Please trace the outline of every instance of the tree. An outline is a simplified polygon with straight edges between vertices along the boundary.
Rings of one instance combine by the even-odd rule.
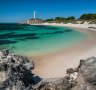
[[[65,18],[61,17],[56,17],[55,20],[57,20],[61,21]]]
[[[55,21],[59,23],[63,22],[67,20],[67,18],[61,17],[55,17]]]
[[[75,20],[75,17],[73,16],[71,16],[66,19],[70,20]]]
[[[52,18],[48,19],[44,20],[46,21],[54,21],[54,19]]]
[[[84,20],[91,20],[96,19],[96,14],[84,14],[82,15],[81,15],[79,19]]]

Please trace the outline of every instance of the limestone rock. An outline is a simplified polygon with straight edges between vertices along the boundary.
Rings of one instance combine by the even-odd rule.
[[[28,90],[26,89],[31,90],[27,88],[31,88],[30,85],[31,84],[32,84],[35,82],[31,79],[33,79],[33,74],[31,72],[32,69],[34,69],[34,64],[33,62],[29,60],[25,57],[18,55],[13,54],[15,53],[8,51],[10,50],[4,50],[0,52],[0,78],[1,76],[0,81],[0,90]]]
[[[73,68],[67,69],[65,77],[57,78],[52,78],[44,79],[46,78],[41,78],[38,76],[34,76],[32,72],[33,68],[34,70],[34,65],[33,61],[30,60],[23,56],[17,55],[16,55],[12,52],[6,49],[7,50],[4,50],[0,51],[0,90],[96,90],[96,58],[94,57],[89,58],[86,60],[80,60],[80,63],[78,67],[74,69]]]

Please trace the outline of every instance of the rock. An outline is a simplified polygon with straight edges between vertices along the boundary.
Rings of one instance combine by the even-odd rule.
[[[0,82],[5,81],[6,80],[6,76],[5,72],[0,72]]]
[[[73,68],[67,69],[67,73],[65,77],[57,78],[49,78],[47,79],[41,78],[38,76],[34,76],[34,74],[32,72],[33,68],[34,70],[34,65],[33,61],[30,60],[23,56],[17,55],[15,55],[12,51],[11,53],[8,49],[0,51],[0,90],[96,90],[96,58],[94,57],[89,58],[86,60],[80,60],[80,63],[78,67],[74,69]]]
[[[76,82],[75,81],[71,82],[70,81],[70,77],[65,76],[67,77],[57,78],[44,79],[40,80],[42,81],[40,82],[36,85],[35,84],[34,90],[68,90],[76,85]]]
[[[96,58],[94,57],[90,57],[92,58],[88,58],[87,60],[81,60],[79,65],[78,68],[79,72],[78,70],[78,76],[76,80],[77,81],[77,85],[71,90],[96,90]]]
[[[0,81],[0,90],[9,90],[7,89],[12,90],[32,90],[28,88],[32,88],[30,85],[34,83],[33,79],[33,75],[31,71],[32,70],[34,69],[34,63],[26,58],[26,57],[21,56],[17,55],[16,55],[12,52],[11,52],[8,50],[2,50],[0,53],[0,78],[1,76]]]
[[[82,74],[84,78],[86,83],[91,86],[95,88],[95,90],[96,90],[96,58],[94,57],[90,57],[92,58],[88,58],[88,59],[83,61],[83,62],[80,66],[80,71]]]

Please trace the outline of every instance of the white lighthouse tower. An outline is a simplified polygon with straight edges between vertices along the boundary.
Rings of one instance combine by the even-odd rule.
[[[34,11],[34,19],[36,19],[36,11]]]

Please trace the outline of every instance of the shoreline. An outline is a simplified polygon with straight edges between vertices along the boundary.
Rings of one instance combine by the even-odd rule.
[[[85,29],[90,30],[96,31],[96,24],[87,24],[89,23],[81,24],[75,24],[69,23],[65,24],[61,23],[43,23],[39,24],[29,24],[32,25],[41,25],[54,26],[63,26],[73,28]],[[95,27],[95,29],[93,28],[88,28],[91,27]]]
[[[34,73],[39,76],[43,78],[49,78],[60,77],[64,77],[66,74],[66,69],[70,68],[74,68],[77,67],[80,61],[80,59],[85,59],[91,57],[96,56],[95,54],[96,52],[96,41],[95,43],[96,37],[96,31],[87,29],[83,28],[85,29],[80,28],[82,29],[76,27],[74,28],[75,27],[71,27],[69,28],[73,28],[77,30],[77,29],[82,32],[86,33],[88,36],[87,40],[84,41],[72,47],[65,49],[64,50],[52,53],[50,53],[48,54],[35,57],[30,57],[28,58],[33,59],[36,65],[35,67],[37,67],[33,70],[33,74]]]

